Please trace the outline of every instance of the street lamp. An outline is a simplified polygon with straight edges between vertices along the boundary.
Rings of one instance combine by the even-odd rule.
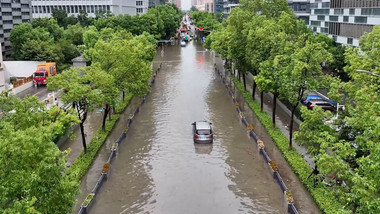
[[[379,77],[380,77],[380,75],[378,75],[366,70],[356,69],[357,72],[360,72],[368,74],[372,76]]]

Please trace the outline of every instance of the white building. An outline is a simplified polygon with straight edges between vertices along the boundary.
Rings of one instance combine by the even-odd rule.
[[[116,16],[120,14],[126,14],[133,15],[146,13],[148,9],[149,4],[149,0],[32,0],[32,4],[33,18],[50,17],[52,13],[53,9],[61,9],[66,11],[69,16],[73,15],[76,16],[78,15],[80,10],[85,10],[90,17],[95,17],[95,13],[100,10],[113,12],[112,13]]]
[[[375,25],[380,25],[380,1],[376,0],[310,0],[310,8],[311,12],[310,17],[310,25],[312,28],[313,32],[328,34],[331,37],[338,43],[346,45],[359,46],[360,37],[366,32],[371,32]]]

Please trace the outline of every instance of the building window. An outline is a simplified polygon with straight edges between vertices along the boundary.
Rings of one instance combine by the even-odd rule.
[[[348,22],[349,21],[349,17],[348,16],[344,16],[343,19],[344,22]]]
[[[354,20],[355,23],[367,23],[367,17],[364,17],[356,16]]]
[[[329,21],[338,21],[338,16],[330,16],[329,19]]]
[[[380,8],[362,8],[361,11],[361,15],[377,16],[379,16],[380,14]]]
[[[329,9],[314,9],[314,14],[321,14],[328,15],[329,13]]]
[[[333,36],[333,39],[336,43],[337,39],[337,36]]]
[[[347,44],[351,44],[352,46],[353,42],[353,38],[347,38]]]
[[[310,8],[318,8],[318,3],[310,3]]]
[[[319,21],[311,21],[311,25],[314,26],[320,26],[321,22]]]
[[[21,10],[21,8],[12,8],[12,11],[16,12],[20,12]]]
[[[1,3],[1,8],[10,8],[11,7],[11,3]]]
[[[143,1],[136,1],[136,6],[143,6]]]
[[[317,32],[317,27],[313,27],[313,32]]]
[[[325,16],[321,15],[318,15],[317,18],[317,20],[324,21],[325,20]]]
[[[349,14],[351,15],[355,15],[355,9],[349,9]],[[363,14],[362,13],[362,15],[363,15]]]
[[[343,15],[344,11],[343,9],[334,9],[334,15]]]
[[[321,28],[321,33],[326,33],[327,35],[328,31],[328,28]]]
[[[136,13],[139,14],[143,13],[143,8],[136,8]]]
[[[322,8],[330,8],[330,2],[323,2],[322,4]]]
[[[12,20],[3,20],[3,24],[12,24]]]

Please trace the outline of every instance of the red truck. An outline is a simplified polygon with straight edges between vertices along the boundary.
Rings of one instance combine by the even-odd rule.
[[[57,74],[56,67],[56,63],[54,62],[47,62],[49,63],[44,63],[37,65],[37,69],[35,73],[33,74],[33,78],[34,86],[36,87],[39,85],[46,85],[47,77],[50,76],[54,76]]]

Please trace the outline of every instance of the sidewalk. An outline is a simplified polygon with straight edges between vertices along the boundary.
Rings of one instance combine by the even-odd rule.
[[[276,115],[276,125],[289,140],[289,133],[290,121],[291,111],[277,98]],[[298,145],[293,139],[293,146],[304,159],[312,169],[314,167],[313,157],[307,153],[307,149],[305,147]],[[264,101],[263,110],[267,112],[270,115],[272,115],[272,108],[273,94],[269,93],[264,93],[263,97]],[[252,94],[253,80],[253,76],[250,72],[246,77],[247,90]],[[294,132],[299,130],[299,126],[301,122],[298,118],[294,116],[294,121],[293,128]],[[260,95],[260,91],[256,88],[255,96],[255,100],[260,103],[261,103]],[[217,63],[217,68],[221,71],[225,72],[222,60]]]

